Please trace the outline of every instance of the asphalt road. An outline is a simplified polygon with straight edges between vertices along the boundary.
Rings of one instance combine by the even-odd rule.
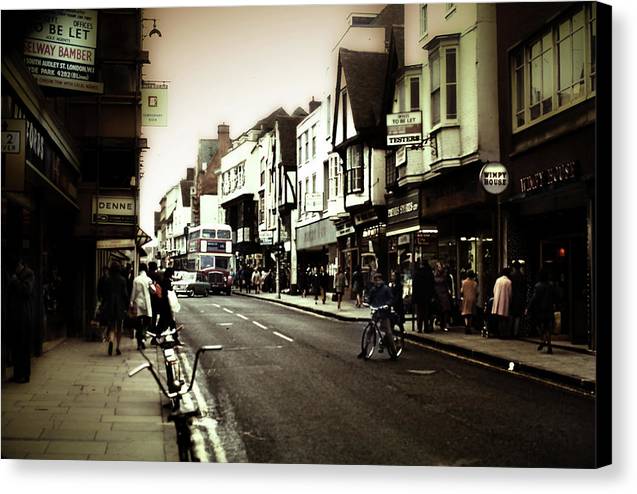
[[[221,453],[229,462],[285,463],[548,467],[592,467],[594,459],[594,400],[466,362],[410,343],[399,361],[390,361],[385,354],[375,354],[370,362],[355,358],[360,349],[361,324],[336,321],[259,300],[237,296],[212,296],[204,298],[180,299],[182,309],[177,318],[185,327],[183,339],[191,351],[204,344],[224,344],[224,351],[205,355],[198,383],[217,423],[215,451],[210,450],[213,459]]]

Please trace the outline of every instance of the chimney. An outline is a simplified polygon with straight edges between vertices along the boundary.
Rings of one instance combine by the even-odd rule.
[[[229,138],[229,125],[225,124],[219,124],[218,127],[218,139],[227,138]]]
[[[194,170],[195,172],[194,168],[187,168],[186,180],[190,181],[194,180],[194,174],[195,176]]]
[[[309,113],[311,113],[318,108],[321,104],[321,102],[319,101],[315,101],[313,96],[312,99],[309,104]]]

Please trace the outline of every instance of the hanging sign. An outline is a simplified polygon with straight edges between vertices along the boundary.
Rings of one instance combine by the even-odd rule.
[[[509,181],[509,174],[507,169],[502,163],[487,163],[482,168],[479,176],[481,184],[488,193],[495,194],[500,194],[507,188]]]
[[[390,114],[386,115],[387,137],[387,145],[392,146],[401,146],[407,144],[419,144],[422,140],[422,113],[418,111],[416,112],[409,112]]]
[[[168,98],[168,85],[164,82],[156,82],[144,81],[142,85],[142,126],[155,127],[166,127],[168,124],[167,118]]]

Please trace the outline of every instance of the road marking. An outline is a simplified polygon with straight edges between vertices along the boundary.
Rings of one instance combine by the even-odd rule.
[[[241,314],[237,313],[236,314],[237,316],[245,320],[248,320],[249,318]]]
[[[228,313],[232,314],[235,313],[231,310],[224,307],[223,310],[227,312]]]
[[[274,334],[290,342],[291,342],[295,341],[291,338],[280,333],[276,331],[273,331],[273,335]]]
[[[231,322],[226,322],[224,323],[217,323],[217,325],[222,326],[230,326],[234,324]]]
[[[218,463],[227,463],[227,459],[226,454],[220,439],[217,433],[217,421],[211,418],[207,417],[196,421],[205,431],[212,445],[215,454],[215,458]],[[205,417],[208,410],[206,402],[195,379],[192,391],[194,395],[201,413]],[[182,354],[179,355],[182,364],[188,375],[192,376],[192,369],[186,357]],[[209,462],[210,460],[204,448],[198,448],[199,456],[202,462]],[[188,394],[183,397],[186,398]]]
[[[436,371],[434,370],[424,370],[408,369],[407,372],[420,375],[430,375],[436,373]]]
[[[254,324],[262,329],[267,330],[268,328],[260,323],[256,321],[252,321],[253,323]]]
[[[213,306],[217,308],[220,308],[220,305],[215,303],[212,303]]]

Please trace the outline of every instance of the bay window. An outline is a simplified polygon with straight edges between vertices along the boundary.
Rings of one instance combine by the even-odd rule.
[[[457,119],[457,47],[442,46],[431,52],[429,59],[430,81],[430,96],[431,118],[431,125],[434,126],[444,121]]]

